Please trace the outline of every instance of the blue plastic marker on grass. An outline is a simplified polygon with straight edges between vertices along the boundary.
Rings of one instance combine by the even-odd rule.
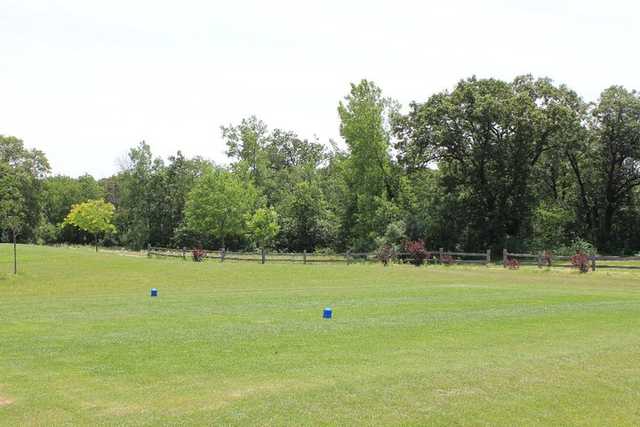
[[[332,317],[332,309],[328,307],[323,310],[323,318],[326,319],[331,319]]]
[[[157,297],[158,293],[158,290],[156,288],[152,288],[150,294],[151,297]]]

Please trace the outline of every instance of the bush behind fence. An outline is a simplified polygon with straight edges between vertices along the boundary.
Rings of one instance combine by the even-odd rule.
[[[269,252],[265,250],[254,252],[236,252],[223,249],[211,251],[203,251],[200,258],[196,260],[196,249],[184,248],[180,249],[148,246],[147,256],[180,258],[187,260],[204,261],[204,260],[257,262],[261,263],[274,262],[286,262],[307,264],[322,263],[342,263],[346,264],[384,262],[379,253],[363,252],[350,252],[331,254],[307,252]],[[391,254],[386,261],[393,263],[417,263],[450,265],[454,264],[491,265],[491,249],[484,252],[470,252],[448,251],[441,248],[439,250],[427,251],[427,256],[420,262],[412,252],[399,252]],[[575,267],[570,256],[556,256],[545,253],[534,254],[524,253],[511,253],[504,248],[502,262],[503,267],[510,267],[514,265],[532,265],[540,268],[547,267],[555,267],[568,268]],[[587,256],[590,270],[594,271],[598,268],[611,269],[640,269],[640,256],[630,257],[593,255]]]
[[[202,261],[207,259],[223,261],[249,261],[265,263],[270,262],[294,262],[306,264],[321,263],[344,263],[348,264],[355,263],[379,262],[383,261],[379,253],[359,252],[349,252],[332,254],[305,252],[268,252],[264,250],[257,252],[234,252],[223,249],[201,253],[198,252],[202,250],[184,248],[180,249],[148,246],[147,256],[168,257],[190,259],[197,261]],[[491,250],[481,253],[451,252],[441,248],[439,251],[428,251],[423,263],[460,264],[480,264],[485,265],[491,262]],[[389,257],[389,261],[397,263],[416,263],[416,257],[410,252],[396,252]]]

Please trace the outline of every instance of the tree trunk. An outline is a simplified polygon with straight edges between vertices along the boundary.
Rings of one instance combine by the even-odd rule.
[[[598,248],[607,251],[611,251],[613,248],[611,244],[611,237],[613,225],[613,221],[615,213],[615,209],[609,202],[605,209],[604,215],[602,215],[600,228],[599,233],[599,237]]]
[[[98,251],[98,240],[97,233],[94,234],[95,250],[97,254]]]
[[[16,235],[16,231],[14,230],[12,230],[13,238],[13,242],[14,268],[14,274],[17,274],[17,252]]]

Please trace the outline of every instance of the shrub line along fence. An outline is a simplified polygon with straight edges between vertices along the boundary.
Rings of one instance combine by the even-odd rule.
[[[572,256],[557,256],[553,255],[549,257],[545,257],[543,253],[538,254],[512,253],[503,248],[503,266],[507,266],[510,259],[522,260],[522,264],[536,265],[540,268],[545,266],[550,267],[575,267],[572,263],[564,264],[554,264],[554,261],[571,261]],[[594,271],[598,268],[611,269],[640,269],[640,265],[620,265],[598,264],[598,261],[629,262],[640,261],[640,256],[623,257],[617,256],[589,255],[588,259],[590,263],[591,270]]]
[[[355,252],[350,252],[334,254],[327,254],[309,253],[305,251],[301,253],[290,252],[286,253],[276,252],[268,252],[263,249],[259,252],[233,252],[222,249],[202,254],[202,259],[213,259],[223,261],[251,261],[264,263],[268,261],[283,262],[299,262],[304,264],[321,263],[344,263],[348,264],[360,262],[379,262],[380,258],[377,253]],[[477,264],[488,265],[491,261],[491,251],[474,253],[446,251],[442,247],[437,251],[427,251],[428,256],[424,259],[424,263],[443,264]],[[148,246],[147,251],[148,256],[170,257],[186,259],[193,257],[193,251],[185,247],[179,249]],[[412,262],[417,259],[412,253],[406,252],[394,253],[391,259],[402,262]]]
[[[363,252],[350,252],[334,254],[323,254],[303,252],[268,252],[264,250],[257,252],[234,252],[221,249],[203,254],[203,258],[223,261],[244,261],[266,263],[267,261],[274,262],[296,262],[304,264],[323,263],[356,263],[377,262],[381,260],[378,254]],[[427,251],[427,256],[423,261],[428,264],[466,264],[489,265],[491,261],[491,250],[489,249],[484,252],[460,252],[446,251],[441,247],[438,251]],[[536,265],[540,268],[545,267],[576,267],[571,262],[571,256],[554,256],[546,257],[545,254],[512,253],[504,248],[503,253],[503,266],[507,268],[510,260],[515,260],[524,265]],[[624,269],[640,269],[640,260],[640,256],[628,257],[593,255],[588,257],[592,272],[597,268]],[[185,247],[181,249],[148,246],[147,255],[151,256],[181,258],[185,260],[193,256],[193,251]],[[416,259],[413,253],[406,252],[394,253],[390,260],[405,263],[413,263]],[[605,261],[616,262],[630,262],[638,261],[639,265],[624,265],[600,264]],[[557,263],[557,261],[564,261],[564,263]]]

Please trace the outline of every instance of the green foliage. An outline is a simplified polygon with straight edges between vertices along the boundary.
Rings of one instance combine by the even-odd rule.
[[[43,223],[38,227],[37,238],[42,241],[49,243],[60,241],[79,243],[85,240],[85,233],[73,227],[67,227],[63,225],[64,219],[73,205],[90,200],[103,199],[105,194],[102,186],[91,175],[84,175],[77,178],[62,176],[47,177],[43,182],[42,202],[43,216]]]
[[[376,249],[376,254],[378,258],[385,266],[398,253],[404,249],[403,246],[406,239],[405,228],[406,230],[406,225],[404,221],[400,220],[389,223],[383,235],[375,238]]]
[[[387,245],[388,245],[396,252],[400,252],[404,243],[408,239],[405,232],[406,228],[405,221],[400,220],[389,223],[383,235],[376,238],[376,245],[379,249]]]
[[[278,213],[272,208],[259,208],[251,215],[246,215],[246,226],[248,234],[258,246],[262,248],[267,247],[271,244],[279,232],[280,231],[280,227],[278,223]]]
[[[70,211],[64,221],[63,225],[72,225],[94,235],[99,233],[116,232],[115,226],[111,223],[114,214],[115,208],[112,204],[100,199],[97,199],[73,205]]]
[[[383,96],[382,90],[368,79],[353,84],[338,109],[344,146],[334,141],[324,144],[315,138],[307,139],[290,130],[270,128],[254,115],[221,129],[230,165],[221,181],[231,183],[228,189],[213,181],[203,186],[216,189],[212,197],[207,189],[193,191],[204,175],[223,173],[201,157],[185,158],[180,151],[166,159],[158,158],[144,141],[131,149],[117,174],[97,181],[92,177],[48,177],[49,167],[43,152],[28,149],[15,137],[0,136],[0,211],[3,240],[12,234],[7,230],[15,225],[22,241],[57,242],[85,242],[88,234],[76,228],[60,226],[72,204],[103,198],[115,206],[114,222],[119,233],[110,236],[110,242],[137,249],[147,246],[193,246],[246,248],[253,244],[246,237],[245,215],[267,205],[277,213],[280,230],[269,244],[279,250],[372,251],[386,243],[389,225],[403,223],[407,240],[426,240],[433,247],[475,251],[508,249],[520,252],[566,247],[578,235],[595,244],[604,253],[636,253],[640,245],[640,94],[616,85],[604,90],[596,103],[588,104],[569,88],[527,75],[508,81],[472,78],[462,80],[452,89],[412,103],[404,116],[398,112],[398,103]],[[191,215],[187,218],[187,202],[193,192]],[[227,200],[232,214],[224,213]]]
[[[194,186],[199,177],[212,168],[211,163],[200,158],[186,159],[179,150],[175,156],[170,156],[166,165],[158,169],[154,178],[154,193],[158,195],[159,200],[154,200],[151,228],[150,243],[164,246],[168,246],[176,242],[177,230],[184,225],[184,211],[188,195]]]
[[[533,230],[532,249],[539,251],[559,247],[567,242],[570,226],[575,222],[575,215],[572,210],[556,205],[550,205],[542,202],[535,210],[533,220]]]
[[[244,234],[245,228],[245,215],[252,211],[257,201],[257,194],[252,184],[241,180],[238,176],[225,170],[208,170],[198,181],[188,196],[185,209],[185,218],[187,227],[192,230],[205,235],[211,235],[220,241],[223,247],[230,237],[238,236]]]
[[[35,235],[36,239],[36,243],[41,244],[50,244],[55,243],[60,241],[61,237],[61,232],[60,227],[54,225],[46,221],[42,221],[39,225]]]
[[[295,250],[304,250],[312,251],[315,247],[332,245],[335,241],[334,237],[336,233],[335,218],[329,207],[322,190],[317,180],[311,181],[302,181],[295,184],[293,190],[285,195],[280,205],[280,222],[282,226],[282,238],[281,245],[287,248]]]
[[[42,207],[41,203],[42,191],[42,180],[49,171],[49,165],[44,153],[38,150],[29,150],[25,148],[22,140],[11,136],[0,136],[0,220],[3,227],[19,232],[25,240],[34,240],[35,232],[42,218]]]
[[[14,233],[18,233],[25,224],[26,216],[26,206],[25,199],[22,194],[20,186],[20,177],[6,164],[0,163],[0,227],[10,230]]]
[[[398,141],[395,148],[400,152],[399,161],[409,172],[429,167],[433,162],[437,162],[442,175],[440,179],[441,191],[458,195],[466,217],[464,229],[459,230],[456,240],[464,246],[480,248],[489,246],[498,251],[508,241],[523,239],[530,229],[531,214],[535,201],[530,179],[542,153],[550,148],[554,138],[563,127],[579,121],[580,117],[576,105],[580,105],[573,93],[562,87],[555,87],[547,79],[535,80],[529,76],[517,77],[512,83],[491,79],[470,79],[459,82],[453,91],[436,94],[423,104],[413,103],[409,114],[396,120],[395,131]]]
[[[554,255],[571,256],[577,253],[582,253],[589,256],[596,255],[598,254],[598,250],[592,243],[588,241],[578,237],[572,241],[569,245],[565,245],[556,247],[552,252]]]
[[[341,121],[340,131],[349,148],[349,153],[343,173],[346,184],[350,190],[349,206],[345,211],[344,223],[349,229],[351,245],[357,249],[371,249],[374,245],[375,236],[381,234],[394,215],[387,215],[389,209],[393,210],[395,192],[392,185],[391,174],[389,119],[397,109],[397,105],[383,96],[381,90],[373,83],[363,79],[358,85],[352,84],[350,94],[339,104],[338,111]]]
[[[580,215],[587,226],[584,231],[605,250],[612,250],[621,236],[614,235],[617,219],[632,203],[631,196],[640,183],[640,95],[634,91],[630,91],[618,86],[613,86],[603,91],[597,104],[593,105],[585,119],[587,123],[586,132],[587,137],[570,147],[567,153],[577,184]],[[624,224],[620,231],[624,233]]]
[[[150,243],[154,203],[159,202],[155,192],[160,187],[155,180],[157,170],[163,166],[161,159],[154,159],[149,145],[143,141],[136,147],[131,149],[119,177],[119,208],[117,222],[123,240],[132,248],[140,249]]]
[[[118,211],[117,220],[121,242],[130,247],[139,249],[149,244],[161,246],[168,246],[174,244],[185,244],[184,233],[184,215],[186,200],[196,181],[204,172],[212,168],[211,163],[198,157],[188,160],[179,150],[174,156],[170,156],[167,163],[159,158],[154,158],[149,145],[143,142],[131,150],[121,172],[115,176],[103,181],[109,200],[117,206]]]
[[[237,161],[234,168],[238,171],[246,171],[253,184],[259,188],[263,185],[267,174],[267,155],[265,149],[267,142],[267,128],[266,124],[254,116],[247,119],[243,119],[240,125],[236,126],[221,127],[223,138],[227,146],[227,156]]]
[[[577,252],[587,255],[597,255],[598,251],[595,246],[591,243],[585,240],[578,237],[578,238],[571,242],[571,248],[575,254]]]

